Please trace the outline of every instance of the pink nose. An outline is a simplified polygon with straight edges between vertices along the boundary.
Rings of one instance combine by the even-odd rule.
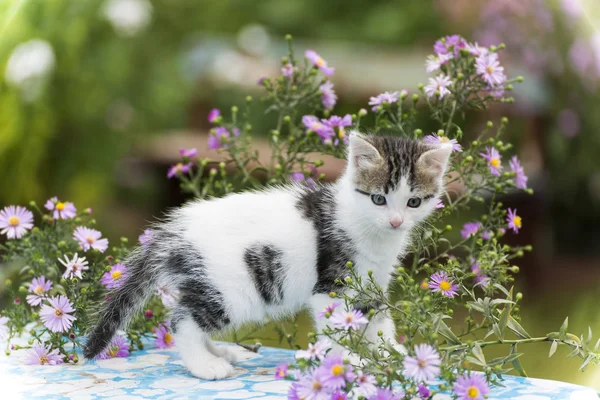
[[[403,222],[403,219],[399,216],[395,216],[390,219],[390,225],[395,229],[401,226]]]

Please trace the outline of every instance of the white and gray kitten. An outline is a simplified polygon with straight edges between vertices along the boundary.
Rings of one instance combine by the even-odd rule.
[[[298,185],[269,188],[263,191],[234,194],[218,199],[195,201],[171,213],[167,221],[155,226],[151,242],[134,250],[127,260],[128,276],[123,286],[112,293],[101,314],[101,319],[89,336],[84,353],[87,359],[96,357],[107,346],[118,329],[124,328],[132,316],[140,310],[159,286],[179,292],[178,302],[172,309],[172,325],[176,344],[184,364],[194,376],[205,379],[222,379],[232,374],[234,357],[226,347],[217,347],[211,340],[211,334],[238,327],[249,322],[259,322],[292,314],[308,305],[315,315],[332,302],[328,294],[341,288],[333,282],[347,275],[346,262],[352,261],[358,274],[365,277],[371,269],[377,283],[386,289],[394,266],[405,253],[413,228],[431,214],[443,189],[443,180],[451,150],[450,146],[435,147],[418,141],[392,137],[366,137],[350,134],[347,169],[337,182],[312,189]],[[377,332],[381,330],[385,339],[395,343],[395,327],[389,317],[380,312],[367,326],[366,337],[376,343]],[[317,330],[323,329],[324,320],[315,318]]]

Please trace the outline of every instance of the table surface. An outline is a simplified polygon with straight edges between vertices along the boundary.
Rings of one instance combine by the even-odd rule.
[[[258,399],[265,400],[286,399],[290,382],[274,380],[274,367],[279,363],[293,360],[293,351],[271,348],[261,348],[258,354],[247,351],[235,345],[220,343],[225,346],[233,346],[241,361],[236,364],[235,376],[222,381],[203,381],[188,374],[174,349],[162,350],[150,348],[133,353],[130,357],[105,360],[76,365],[44,366],[28,366],[21,363],[25,350],[16,351],[10,356],[0,355],[0,399],[100,399],[113,398],[132,400],[153,398],[168,399]],[[585,400],[590,399],[598,400],[598,394],[592,389],[561,382],[505,376],[504,386],[492,389],[489,399],[547,400],[556,399]],[[450,395],[438,394],[435,400],[450,400]]]

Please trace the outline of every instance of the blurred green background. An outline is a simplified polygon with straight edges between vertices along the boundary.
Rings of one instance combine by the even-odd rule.
[[[261,97],[256,81],[260,76],[279,74],[279,57],[285,54],[284,34],[293,34],[298,52],[313,47],[337,69],[333,78],[340,100],[336,113],[354,112],[380,91],[405,89],[415,92],[417,82],[427,82],[423,63],[437,37],[457,33],[485,45],[506,43],[509,49],[500,57],[510,75],[523,75],[527,80],[515,90],[516,104],[498,106],[481,115],[468,116],[464,128],[468,138],[476,136],[487,119],[511,118],[507,139],[515,144],[536,195],[507,197],[505,203],[519,208],[526,227],[516,240],[534,245],[534,252],[522,260],[518,288],[526,294],[522,310],[526,328],[534,334],[557,330],[568,313],[574,333],[586,331],[588,324],[600,335],[600,199],[600,5],[597,0],[398,0],[394,1],[246,0],[195,1],[105,0],[3,0],[0,6],[0,206],[28,203],[32,198],[40,204],[53,195],[75,203],[79,208],[92,207],[100,228],[112,241],[123,235],[135,240],[149,220],[185,200],[175,183],[166,179],[166,167],[176,160],[179,147],[197,146],[206,154],[207,112],[212,108],[241,104],[245,94]],[[600,389],[600,368],[577,372],[578,361],[547,360],[547,345],[530,346],[523,363],[531,376],[570,381]],[[269,127],[270,118],[263,118],[260,105],[256,104],[253,125],[257,134]],[[469,215],[460,215],[454,226],[467,222]]]

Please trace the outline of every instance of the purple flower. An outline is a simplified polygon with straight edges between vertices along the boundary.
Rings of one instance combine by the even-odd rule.
[[[557,119],[557,123],[558,127],[563,134],[567,137],[571,138],[576,136],[580,130],[580,123],[578,114],[574,111],[570,109],[564,109],[558,114]]]
[[[431,392],[427,386],[422,384],[418,386],[418,390],[419,396],[423,399],[427,399],[431,396]]]
[[[148,244],[152,239],[153,232],[149,229],[145,229],[143,233],[139,237],[139,242],[144,246]]]
[[[156,294],[160,297],[162,302],[165,307],[170,308],[177,304],[179,297],[179,291],[176,289],[172,290],[164,286],[157,289]]]
[[[487,161],[492,175],[499,176],[502,169],[501,161],[501,157],[498,151],[493,147],[486,147],[486,153],[480,153],[480,156],[484,157]]]
[[[489,393],[489,387],[484,375],[477,373],[472,373],[471,376],[466,375],[459,376],[453,388],[453,393],[457,396],[457,400],[484,400]]]
[[[327,62],[322,58],[321,58],[319,54],[312,50],[306,50],[305,53],[306,58],[322,71],[324,75],[329,76],[333,75],[335,69],[332,67],[328,67]]]
[[[447,297],[452,298],[457,295],[458,285],[454,284],[452,280],[448,276],[446,272],[440,271],[430,276],[429,288],[434,292],[439,292],[443,295]]]
[[[376,379],[373,375],[365,374],[359,370],[356,377],[356,384],[359,386],[356,390],[356,394],[367,398],[371,396],[376,394],[377,390],[376,383],[377,383]]]
[[[101,239],[102,233],[94,229],[86,228],[88,227],[78,226],[74,231],[73,236],[74,240],[78,241],[83,250],[87,251],[91,248],[98,250],[103,253],[108,247],[108,239]]]
[[[168,171],[167,176],[170,179],[176,176],[189,173],[192,167],[192,163],[182,164],[184,163],[178,163],[171,166]],[[209,139],[210,141],[210,136]]]
[[[77,253],[75,253],[71,261],[66,254],[63,260],[59,258],[58,260],[66,269],[62,276],[64,279],[78,277],[76,278],[82,279],[82,271],[89,270],[88,263],[85,257],[79,257]]]
[[[331,143],[332,139],[335,134],[332,128],[324,124],[316,117],[312,115],[306,115],[302,117],[302,121],[306,128],[311,130],[317,133],[321,138],[324,143]]]
[[[125,265],[119,263],[112,266],[111,270],[105,273],[102,277],[100,281],[108,290],[116,289],[122,286],[125,282],[127,278],[127,269]]]
[[[518,160],[517,156],[513,156],[509,163],[511,169],[515,174],[515,184],[517,188],[523,189],[527,189],[527,184],[528,178],[525,174],[523,168]]]
[[[331,400],[347,400],[347,394],[342,391],[338,390],[332,394]]]
[[[116,336],[105,350],[96,357],[96,359],[106,359],[122,357],[129,357],[129,344],[126,338],[122,336]]]
[[[437,209],[445,208],[445,206],[442,200],[440,199],[438,199],[436,204],[435,207]]]
[[[283,76],[289,78],[293,76],[294,70],[294,66],[290,63],[288,63],[282,67],[281,70]]]
[[[470,44],[472,43],[467,43],[466,48],[472,56],[479,57],[488,54],[489,51],[488,48],[479,46],[478,43]]]
[[[309,343],[307,350],[298,350],[295,355],[295,359],[316,360],[320,360],[324,358],[326,353],[332,347],[331,342],[327,338],[323,338],[316,342],[315,344]]]
[[[436,145],[441,145],[452,144],[452,151],[462,152],[462,148],[456,139],[450,139],[446,136],[440,136],[434,133],[425,136],[423,140],[426,143]]]
[[[293,182],[301,183],[312,189],[316,188],[316,182],[311,178],[306,178],[304,173],[302,172],[294,172],[290,174],[290,180]]]
[[[7,324],[9,320],[7,317],[0,317],[0,340],[4,340],[7,339],[9,330]]]
[[[403,398],[405,394],[401,391],[395,394],[389,389],[386,389],[378,387],[376,392],[377,393],[370,397],[369,396],[369,400],[399,400]]]
[[[326,306],[324,310],[318,313],[318,318],[321,319],[321,318],[330,316],[334,311],[335,309],[341,305],[341,303],[339,302],[333,302],[333,303],[327,306]]]
[[[286,378],[288,373],[289,364],[287,363],[279,363],[275,368],[275,379],[277,380],[281,380]]]
[[[492,87],[496,87],[502,84],[506,81],[506,76],[503,71],[504,69],[499,62],[497,53],[487,53],[489,54],[482,55],[477,58],[475,64],[477,73],[482,76],[483,80],[487,83]]]
[[[481,227],[481,223],[479,222],[470,222],[463,225],[463,229],[461,231],[461,236],[465,239],[475,235],[479,230]]]
[[[154,329],[156,337],[155,343],[156,347],[160,349],[164,349],[172,347],[175,343],[173,336],[165,326],[161,324],[159,327]]]
[[[6,234],[8,239],[20,239],[26,231],[33,227],[33,214],[25,208],[20,206],[6,206],[0,213],[0,234]]]
[[[147,309],[149,310],[146,310],[144,314],[145,318],[150,319],[154,317],[154,314],[152,310],[151,309]]]
[[[224,147],[224,143],[228,141],[230,137],[230,133],[226,128],[222,127],[217,127],[209,134],[208,141],[208,145],[209,149],[214,150],[219,149]]]
[[[439,100],[443,99],[447,95],[451,93],[448,87],[453,86],[453,81],[447,76],[443,74],[439,74],[436,78],[429,78],[429,84],[423,88],[428,98],[434,97],[439,92]]]
[[[325,385],[324,378],[322,375],[320,368],[316,368],[303,377],[297,384],[296,391],[298,398],[303,399],[310,399],[319,400],[329,398],[330,394]]]
[[[425,65],[426,67],[426,72],[429,73],[439,70],[441,67],[443,65],[448,61],[453,58],[451,54],[441,54],[436,56],[430,55],[426,61]]]
[[[70,219],[76,217],[76,209],[73,203],[69,202],[62,202],[57,200],[59,199],[55,196],[45,202],[45,208],[53,212],[53,219]]]
[[[77,318],[69,314],[75,311],[71,303],[67,297],[60,295],[47,299],[49,305],[43,304],[39,314],[42,321],[47,328],[52,332],[67,332],[72,326],[73,321],[77,319]]]
[[[215,108],[214,108],[209,112],[208,117],[208,121],[209,123],[213,123],[220,117],[221,113],[219,109]]]
[[[342,309],[337,309],[331,316],[329,319],[332,323],[335,328],[342,328],[348,330],[351,328],[356,330],[360,328],[360,326],[364,325],[368,323],[368,319],[364,317],[362,312],[358,310],[347,311]]]
[[[333,129],[337,128],[337,134],[338,138],[343,140],[347,144],[348,139],[345,133],[345,129],[344,128],[352,125],[352,118],[350,114],[347,114],[343,117],[334,115],[327,119],[322,119],[323,123]]]
[[[58,349],[51,350],[51,344],[47,345],[43,342],[39,343],[35,343],[30,350],[26,353],[26,357],[24,363],[28,365],[58,365],[62,363],[63,356],[60,354]]]
[[[516,209],[513,210],[509,208],[508,211],[507,221],[509,229],[513,229],[514,233],[518,233],[519,229],[521,229],[522,225],[522,218],[516,214]]]
[[[475,274],[474,284],[480,284],[484,286],[488,285],[487,284],[487,281],[489,281],[489,277],[485,274],[482,273],[481,268],[481,264],[478,262],[474,262],[474,260],[473,259],[473,264],[471,266],[471,270],[473,274]]]
[[[45,276],[42,276],[34,278],[33,279],[29,287],[28,292],[33,293],[33,294],[27,296],[26,300],[28,304],[32,306],[36,306],[40,305],[46,297],[48,292],[52,287],[52,283],[50,280],[46,280]]]
[[[403,374],[407,377],[411,378],[417,382],[426,382],[435,379],[440,373],[440,368],[441,362],[439,354],[435,348],[428,344],[419,344],[414,347],[415,355],[414,357],[407,355],[403,362]]]
[[[323,361],[319,367],[323,382],[326,387],[333,390],[339,390],[346,386],[346,382],[352,382],[356,376],[353,372],[353,367],[349,364],[345,364],[341,354],[332,354],[330,353]]]
[[[434,45],[434,52],[438,55],[444,54],[448,54],[452,50],[453,55],[457,57],[461,48],[466,48],[467,42],[463,38],[458,35],[453,35],[449,36],[446,36],[444,41],[440,40],[436,41]]]
[[[321,100],[325,109],[325,110],[329,110],[333,109],[337,102],[337,96],[334,90],[333,85],[329,80],[320,86],[319,89],[321,93]]]
[[[396,103],[400,97],[400,93],[398,91],[390,92],[385,92],[380,94],[375,97],[371,97],[368,104],[372,106],[372,111],[377,112],[380,106],[382,106],[385,101],[389,104]]]
[[[180,155],[183,157],[191,158],[197,155],[197,148],[193,148],[189,149],[181,148],[180,151]]]

